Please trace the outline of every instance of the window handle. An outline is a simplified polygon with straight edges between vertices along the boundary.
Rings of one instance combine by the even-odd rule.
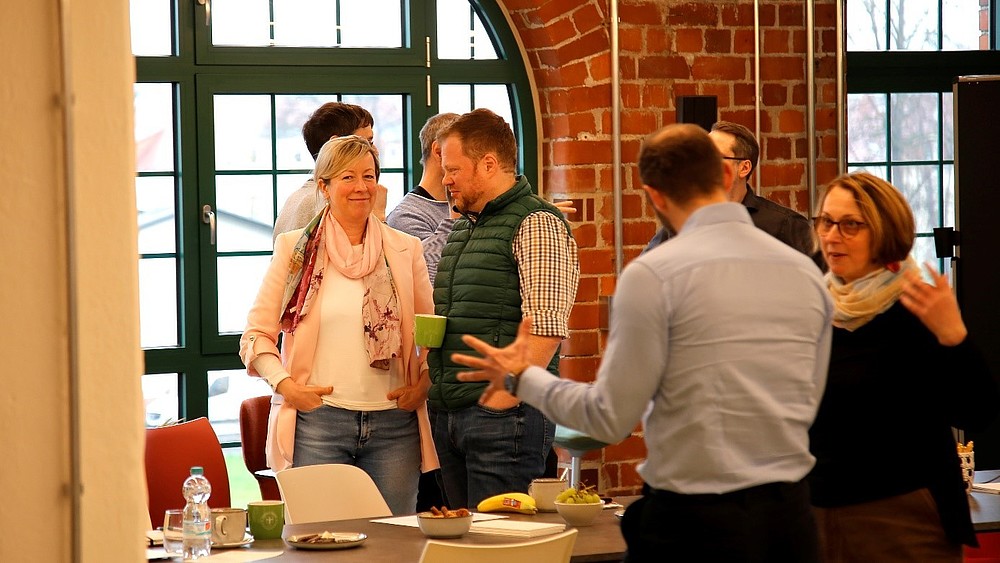
[[[216,215],[210,204],[205,204],[202,209],[202,223],[209,225],[210,233],[210,243],[213,247],[216,245],[217,228],[216,227]]]
[[[205,6],[205,23],[206,27],[210,25],[211,11],[211,0],[195,0],[200,5]]]

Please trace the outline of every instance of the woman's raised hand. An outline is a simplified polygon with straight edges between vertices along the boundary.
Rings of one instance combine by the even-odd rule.
[[[323,405],[322,396],[331,394],[334,391],[332,386],[303,385],[296,382],[289,377],[282,380],[276,388],[276,391],[284,397],[284,401],[297,410],[304,412],[308,412],[317,409]]]
[[[914,269],[907,270],[904,274],[905,278],[900,302],[924,324],[937,338],[940,344],[947,346],[959,345],[967,337],[967,329],[963,322],[957,301],[945,275],[937,272],[929,263],[923,265],[933,281],[933,285],[925,283],[918,272]]]

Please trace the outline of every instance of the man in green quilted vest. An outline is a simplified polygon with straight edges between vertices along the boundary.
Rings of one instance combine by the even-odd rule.
[[[465,114],[439,133],[445,186],[462,216],[456,221],[441,256],[434,286],[435,313],[449,317],[442,348],[431,350],[429,360],[432,384],[427,398],[434,422],[433,434],[441,465],[441,474],[448,507],[474,507],[485,498],[506,492],[526,492],[531,480],[543,474],[556,426],[536,409],[507,394],[494,393],[480,405],[484,386],[458,382],[457,373],[465,369],[451,361],[451,354],[470,350],[461,340],[462,334],[472,334],[499,347],[514,341],[521,318],[529,314],[536,320],[529,340],[533,361],[557,373],[560,341],[568,336],[568,318],[575,296],[579,274],[577,246],[559,209],[537,196],[525,178],[516,174],[517,145],[511,128],[501,117],[483,108]]]

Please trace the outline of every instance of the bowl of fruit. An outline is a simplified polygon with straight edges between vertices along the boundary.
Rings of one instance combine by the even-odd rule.
[[[561,517],[570,525],[578,527],[591,525],[604,508],[604,504],[600,497],[595,490],[595,486],[585,486],[582,482],[575,487],[568,488],[558,495],[554,504]]]
[[[432,507],[429,512],[418,513],[418,525],[420,529],[428,538],[459,538],[469,531],[473,518],[471,512],[464,508],[450,510],[446,507],[440,508]]]

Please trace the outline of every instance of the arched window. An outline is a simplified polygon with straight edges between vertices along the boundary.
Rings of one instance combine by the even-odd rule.
[[[132,0],[132,42],[138,74],[135,89],[141,333],[147,372],[143,381],[148,426],[174,418],[209,416],[224,443],[238,443],[237,417],[240,400],[269,391],[263,382],[246,377],[236,353],[238,337],[271,254],[273,221],[285,198],[311,174],[313,162],[299,133],[310,112],[327,101],[339,100],[358,104],[371,111],[391,209],[420,177],[418,131],[427,118],[439,112],[487,107],[508,118],[520,143],[520,169],[537,186],[537,127],[528,77],[519,48],[504,15],[495,2],[459,0]]]

